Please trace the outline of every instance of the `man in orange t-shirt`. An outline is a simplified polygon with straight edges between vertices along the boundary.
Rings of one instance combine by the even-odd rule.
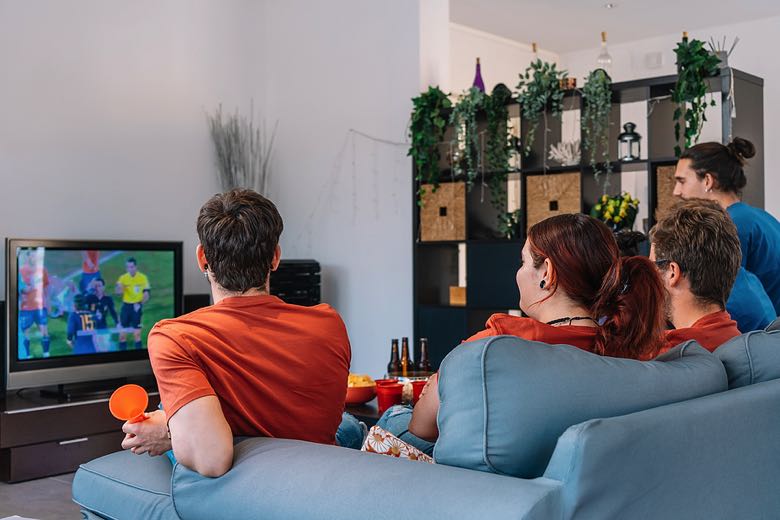
[[[740,333],[735,322],[724,308],[737,275],[741,260],[741,250],[736,228],[726,212],[715,202],[696,199],[691,199],[675,204],[650,232],[650,259],[655,262],[661,272],[667,292],[667,314],[675,329],[667,331],[665,351],[684,341],[692,339],[711,351]]]
[[[164,411],[153,412],[145,422],[123,425],[127,435],[121,446],[138,454],[160,455],[172,448],[177,461],[206,476],[221,476],[233,465],[233,436],[276,436],[334,445],[343,410],[351,355],[347,331],[338,313],[326,304],[309,307],[290,305],[269,294],[269,275],[279,264],[281,252],[277,241],[284,225],[273,203],[252,190],[235,190],[212,197],[201,209],[197,224],[200,243],[197,249],[198,264],[210,284],[215,304],[180,317],[157,323],[148,337],[149,352]]]

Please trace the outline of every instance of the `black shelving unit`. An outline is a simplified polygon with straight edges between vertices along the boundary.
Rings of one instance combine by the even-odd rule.
[[[466,239],[461,241],[421,242],[419,238],[419,208],[416,203],[417,184],[413,192],[413,203],[414,329],[415,346],[419,345],[419,338],[428,337],[432,363],[435,368],[452,348],[482,328],[490,314],[518,308],[519,295],[514,280],[525,236],[511,240],[497,239],[496,212],[490,202],[490,194],[485,182],[493,176],[492,172],[481,173],[466,197]],[[676,82],[676,75],[613,83],[609,152],[613,172],[609,177],[609,195],[622,192],[621,175],[628,172],[646,176],[647,193],[635,194],[649,211],[644,227],[648,229],[654,224],[654,213],[658,204],[657,167],[675,164],[673,105],[669,95]],[[746,137],[756,145],[757,153],[747,169],[748,182],[742,200],[756,207],[764,207],[763,79],[726,66],[718,76],[708,79],[709,92],[721,100],[721,141],[726,143],[734,136]],[[596,182],[586,152],[581,153],[581,164],[570,166],[544,165],[541,158],[545,152],[541,124],[529,156],[523,158],[522,167],[514,171],[519,177],[524,230],[525,224],[527,181],[532,176],[579,172],[581,211],[587,213],[603,193],[603,185]],[[646,102],[646,131],[643,137],[641,159],[628,162],[618,161],[617,137],[621,130],[621,108],[625,103]],[[449,287],[458,283],[458,250],[462,243],[466,249],[466,306],[449,306]],[[547,114],[548,127],[547,146],[561,141],[562,118]],[[566,91],[564,109],[582,111],[584,103],[579,90]],[[462,182],[465,178],[453,176],[444,156],[440,162],[441,182]],[[517,103],[510,104],[510,117],[518,117],[520,112]],[[526,136],[527,126],[521,119],[520,136]],[[454,131],[449,128],[444,141],[451,141]],[[731,100],[737,108],[736,117],[731,117]],[[484,117],[479,129],[484,128]]]

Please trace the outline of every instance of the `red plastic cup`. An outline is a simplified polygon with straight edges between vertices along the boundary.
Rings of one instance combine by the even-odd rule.
[[[113,392],[109,401],[109,408],[112,415],[119,420],[135,423],[146,420],[144,413],[148,405],[148,395],[145,389],[139,385],[131,384],[127,384],[122,386]]]
[[[412,402],[415,403],[417,402],[423,389],[427,383],[427,380],[416,380],[412,381],[413,393]]]
[[[403,385],[396,381],[394,384],[377,384],[376,390],[379,413],[382,414],[392,405],[401,404],[402,398]]]

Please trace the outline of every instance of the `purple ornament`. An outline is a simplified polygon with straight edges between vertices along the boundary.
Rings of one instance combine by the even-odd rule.
[[[476,70],[474,80],[472,86],[477,89],[484,93],[485,92],[485,88],[481,73],[480,59],[476,57]]]

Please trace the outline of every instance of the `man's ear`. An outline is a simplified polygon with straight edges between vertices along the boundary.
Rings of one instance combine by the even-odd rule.
[[[196,248],[196,257],[199,268],[201,271],[205,272],[208,264],[202,245],[199,243]]]
[[[281,248],[279,244],[277,244],[272,261],[271,266],[271,271],[276,271],[279,265],[281,258]]]
[[[669,286],[673,288],[679,285],[683,278],[683,273],[678,263],[671,261],[673,262],[669,262],[667,272]]]
[[[710,173],[706,173],[704,176],[704,186],[707,191],[709,191],[715,189],[716,185],[716,180],[714,176]]]

